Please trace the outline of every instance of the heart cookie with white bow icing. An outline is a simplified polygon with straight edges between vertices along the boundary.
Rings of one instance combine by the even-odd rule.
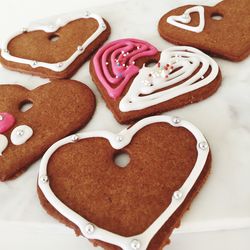
[[[158,29],[161,36],[168,41],[175,44],[192,46],[200,49],[212,55],[215,55],[233,61],[240,61],[246,58],[250,52],[250,35],[249,31],[250,23],[250,9],[249,0],[241,0],[237,1],[231,0],[225,0],[212,7],[204,6],[196,6],[190,5],[184,6],[174,9],[163,15],[158,24]]]
[[[70,78],[77,70],[103,42],[107,40],[110,34],[110,26],[103,18],[96,14],[85,11],[71,13],[64,14],[38,21],[31,24],[10,35],[2,42],[1,51],[1,63],[7,68],[13,70],[49,78]]]
[[[17,177],[34,162],[39,159],[46,150],[56,141],[76,131],[84,126],[90,119],[95,109],[95,98],[91,90],[85,85],[79,82],[71,80],[56,80],[32,90],[28,90],[20,85],[0,85],[0,181],[3,181]]]
[[[111,110],[116,118],[121,123],[127,123],[144,117],[184,106],[188,104],[200,101],[213,94],[219,88],[221,81],[221,74],[217,63],[210,57],[195,48],[185,46],[172,47],[160,52],[152,45],[144,41],[136,39],[122,39],[106,44],[96,53],[91,62],[90,67],[90,71],[93,80],[96,84],[108,106]]]
[[[38,192],[41,203],[47,212],[61,222],[73,228],[77,234],[82,235],[90,240],[96,246],[100,246],[107,250],[159,250],[169,243],[169,238],[174,228],[179,226],[182,216],[190,206],[193,199],[200,190],[208,175],[210,170],[211,159],[209,145],[202,133],[192,124],[177,117],[161,116],[153,116],[144,119],[117,134],[105,131],[86,132],[67,137],[55,143],[44,155],[41,162],[38,181]],[[120,167],[114,159],[121,153],[129,154],[130,160],[126,166]]]

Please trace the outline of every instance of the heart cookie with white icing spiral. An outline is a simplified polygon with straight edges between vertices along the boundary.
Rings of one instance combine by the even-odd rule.
[[[89,57],[93,52],[107,40],[110,34],[110,26],[103,18],[96,14],[85,11],[64,14],[34,22],[16,32],[9,35],[1,42],[1,54],[0,58],[2,65],[9,69],[47,78],[70,78],[77,70]]]
[[[61,222],[74,229],[78,235],[86,237],[96,246],[100,246],[107,250],[159,250],[169,243],[169,238],[173,230],[180,225],[181,218],[190,206],[194,198],[200,190],[210,171],[211,157],[208,143],[200,131],[192,124],[177,117],[159,116],[153,116],[144,119],[117,134],[105,131],[84,132],[67,137],[55,143],[45,154],[41,162],[38,181],[38,192],[41,203],[47,212]],[[115,160],[122,152],[129,155],[130,159],[129,163],[122,167]]]
[[[95,109],[95,98],[91,90],[85,85],[79,82],[70,80],[56,80],[39,87],[33,90],[29,90],[19,85],[0,85],[0,181],[11,179],[16,177],[26,170],[29,166],[41,157],[42,155],[54,142],[83,127],[91,118]]]
[[[200,101],[213,94],[219,88],[221,81],[221,74],[217,63],[211,58],[197,49],[186,46],[171,47],[160,52],[152,45],[144,41],[136,39],[122,39],[104,45],[96,54],[93,58],[90,65],[90,71],[93,80],[96,84],[108,106],[114,114],[117,120],[121,123],[128,123],[146,116],[159,113],[184,106],[188,104]]]
[[[225,0],[212,7],[206,6],[196,6],[190,5],[184,6],[174,9],[163,15],[158,24],[158,29],[161,36],[166,40],[172,43],[180,45],[186,45],[193,46],[202,50],[207,53],[221,57],[233,61],[240,61],[246,58],[250,52],[250,7],[249,0]]]

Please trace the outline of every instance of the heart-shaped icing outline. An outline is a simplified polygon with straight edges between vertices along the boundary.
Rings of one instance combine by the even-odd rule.
[[[199,130],[192,124],[179,118],[167,116],[154,116],[143,119],[134,125],[128,128],[123,130],[117,135],[107,131],[103,131],[87,132],[67,137],[57,142],[48,149],[42,159],[39,171],[38,185],[47,200],[59,213],[78,226],[84,236],[89,239],[98,240],[121,247],[124,250],[132,250],[131,243],[135,241],[140,245],[140,250],[146,250],[151,240],[165,223],[184,201],[186,197],[194,185],[201,173],[205,165],[209,152],[209,147],[205,138]],[[173,195],[171,203],[166,209],[154,222],[147,230],[140,234],[130,237],[124,237],[100,228],[94,225],[72,210],[60,201],[53,192],[50,187],[47,172],[47,166],[50,158],[57,149],[68,143],[74,143],[85,138],[99,137],[107,139],[113,148],[118,150],[121,149],[130,143],[133,137],[139,130],[147,125],[160,122],[164,122],[176,127],[182,127],[187,129],[195,138],[197,142],[197,159],[192,171],[180,189],[176,191]],[[176,192],[179,198],[176,198]]]
[[[185,11],[182,15],[174,16],[170,16],[166,19],[168,23],[180,28],[194,32],[198,33],[202,32],[205,26],[205,22],[204,7],[202,6],[195,6],[185,10]],[[200,22],[198,26],[194,27],[187,25],[187,24],[191,22],[191,18],[190,14],[197,12],[198,12],[200,20]]]
[[[88,45],[89,45],[107,28],[105,23],[103,19],[98,15],[87,11],[83,12],[75,12],[64,14],[58,15],[53,17],[40,20],[36,22],[32,23],[26,28],[12,34],[5,39],[2,44],[1,55],[3,58],[9,61],[23,64],[27,64],[33,68],[43,67],[51,70],[55,72],[61,72],[68,68],[75,60],[76,58],[84,52]],[[44,31],[48,33],[55,32],[60,28],[71,22],[83,18],[92,18],[96,20],[99,25],[97,29],[83,44],[78,46],[73,54],[66,60],[61,62],[53,63],[49,63],[36,61],[22,58],[18,57],[12,56],[8,50],[8,45],[11,40],[22,33],[36,31],[40,30]]]
[[[120,111],[125,112],[144,109],[164,102],[199,89],[208,85],[213,82],[219,73],[219,67],[216,61],[201,51],[195,48],[187,46],[173,46],[161,52],[161,57],[159,63],[152,67],[144,66],[135,77],[126,94],[122,98],[119,104]],[[163,82],[156,78],[154,84],[145,86],[144,81],[147,79],[148,75],[164,66],[167,63],[173,67],[170,72],[167,68],[168,77]],[[169,73],[179,68],[182,68],[171,74]],[[206,74],[210,68],[211,70],[207,76]],[[170,88],[160,91],[169,86]],[[177,83],[182,82],[181,85]],[[152,76],[150,79],[154,79]]]

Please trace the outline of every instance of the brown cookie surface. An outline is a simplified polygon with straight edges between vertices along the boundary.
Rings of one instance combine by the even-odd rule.
[[[67,135],[83,127],[91,118],[95,109],[95,98],[91,90],[85,85],[79,82],[70,80],[56,80],[30,91],[23,87],[18,85],[0,85],[0,90],[1,94],[0,101],[0,110],[2,114],[2,118],[0,122],[0,127],[4,128],[5,124],[10,125],[8,129],[2,130],[1,135],[9,143],[0,156],[0,181],[4,181],[18,176],[30,166],[34,161],[38,160],[41,156],[54,142]],[[21,107],[28,103],[34,105],[27,111],[22,113]],[[15,120],[14,124],[8,124],[8,119],[11,115]],[[30,129],[26,130],[27,126],[33,131],[33,135],[28,139]],[[29,139],[25,142],[21,140]]]
[[[196,47],[210,54],[234,61],[240,61],[246,58],[250,52],[250,35],[249,31],[250,27],[250,5],[248,0],[241,0],[237,1],[231,0],[225,0],[212,7],[204,6],[200,7],[204,9],[204,15],[202,10],[199,16],[197,11],[188,14],[189,9],[197,6],[190,5],[184,6],[174,9],[163,15],[158,24],[158,30],[161,36],[166,40],[172,43],[180,45],[187,45]],[[187,27],[196,27],[200,24],[203,17],[205,20],[205,24],[203,29],[197,33],[178,26],[179,24],[183,24]],[[175,19],[174,25],[168,21],[170,17]]]
[[[97,52],[91,61],[90,66],[90,72],[92,77],[108,107],[113,113],[118,122],[123,123],[128,123],[150,115],[157,114],[184,106],[193,103],[198,102],[210,96],[217,90],[221,83],[221,75],[220,70],[216,62],[211,58],[202,52],[192,47],[182,46],[171,47],[159,53],[153,46],[147,43],[147,51],[144,42],[136,39],[124,39],[112,42],[105,45]],[[150,49],[154,52],[149,55],[144,55]],[[137,48],[141,45],[141,51]],[[152,61],[157,64],[151,65]]]
[[[118,143],[126,142],[117,148],[116,136],[104,134],[109,139],[104,139],[100,133],[79,134],[79,140],[75,143],[71,143],[70,139],[64,139],[65,144],[61,147],[55,146],[56,150],[52,154],[47,152],[42,161],[50,160],[47,166],[42,163],[40,168],[38,192],[41,203],[47,212],[61,222],[73,228],[77,234],[81,234],[87,237],[86,231],[85,220],[94,224],[94,229],[89,236],[94,244],[108,250],[129,249],[129,241],[133,242],[133,236],[143,234],[159,217],[162,222],[160,229],[150,236],[149,245],[142,241],[140,242],[142,249],[153,250],[159,250],[169,243],[169,237],[174,228],[178,227],[182,216],[190,206],[193,199],[199,191],[210,171],[211,159],[208,147],[199,148],[200,140],[204,142],[204,137],[195,132],[197,128],[188,130],[182,121],[179,128],[159,116],[156,118],[152,117],[142,120],[142,122],[151,119],[152,123],[149,123],[137,130],[136,124],[128,129],[138,132],[119,133],[123,139],[119,139]],[[97,227],[124,237],[129,237],[127,247],[118,247],[119,241],[117,245],[112,244],[108,241],[95,239],[95,231]],[[184,182],[189,181],[193,178],[198,165],[202,168],[195,178],[187,193],[183,192],[176,202],[173,196],[176,190],[184,190]],[[125,168],[118,167],[113,159],[122,152],[130,155],[130,161]],[[179,205],[167,219],[162,221],[162,214],[171,206]],[[63,203],[71,212],[61,206],[56,199]],[[132,133],[132,141],[127,139]],[[52,191],[54,198],[48,190]],[[145,240],[146,236],[141,238]]]
[[[70,78],[89,57],[93,52],[107,40],[110,34],[110,27],[108,23],[98,15],[86,12],[71,14],[66,14],[32,24],[22,32],[20,34],[11,36],[7,38],[3,46],[0,59],[3,66],[9,69],[48,78]]]

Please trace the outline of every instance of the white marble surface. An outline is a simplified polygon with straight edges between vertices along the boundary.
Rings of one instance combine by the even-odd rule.
[[[213,168],[209,179],[192,206],[190,211],[184,216],[181,228],[177,230],[173,237],[173,242],[168,249],[172,250],[183,249],[188,245],[192,249],[201,249],[196,246],[202,246],[202,238],[210,248],[216,249],[213,241],[223,238],[227,239],[230,234],[241,243],[241,250],[249,249],[250,239],[244,236],[250,235],[250,187],[249,183],[250,171],[250,110],[250,70],[250,57],[239,64],[215,58],[221,68],[223,76],[222,86],[215,95],[202,102],[169,112],[167,114],[180,116],[192,122],[203,131],[211,145],[213,156]],[[89,9],[102,15],[110,22],[112,29],[112,34],[109,40],[128,37],[133,37],[148,40],[161,50],[172,45],[159,37],[157,30],[157,23],[160,17],[170,9],[185,4],[193,3],[214,5],[217,1],[213,0],[209,1],[170,1],[156,0],[152,1],[144,0],[120,1],[108,0],[102,1],[94,0],[89,3],[85,0],[55,1],[44,0],[42,5],[38,5],[36,1],[25,0],[21,1],[15,0],[9,0],[1,4],[0,27],[0,38],[10,31],[23,27],[27,21],[71,10],[85,9],[92,4],[96,6]],[[16,180],[0,184],[0,234],[4,236],[4,242],[9,242],[13,234],[19,235],[16,242],[27,249],[35,249],[25,240],[30,234],[38,238],[42,235],[46,243],[55,241],[55,246],[63,250],[66,243],[60,244],[68,239],[68,243],[75,245],[74,249],[95,249],[84,239],[67,238],[72,232],[47,215],[40,206],[36,193],[36,180],[39,164],[39,160],[25,173]],[[97,97],[97,108],[94,117],[84,130],[106,129],[116,133],[123,127],[117,123],[101,98],[88,73],[88,63],[86,63],[73,78],[86,83],[95,93]],[[8,71],[0,67],[0,83],[19,83],[31,89],[46,82],[48,80]],[[234,229],[220,236],[213,233],[199,233],[205,232]],[[18,246],[13,243],[12,247],[5,246],[5,250],[15,250]],[[115,4],[103,6],[97,6],[109,2],[116,2]],[[188,234],[192,232],[200,232],[195,234]],[[200,239],[197,235],[204,236]]]

